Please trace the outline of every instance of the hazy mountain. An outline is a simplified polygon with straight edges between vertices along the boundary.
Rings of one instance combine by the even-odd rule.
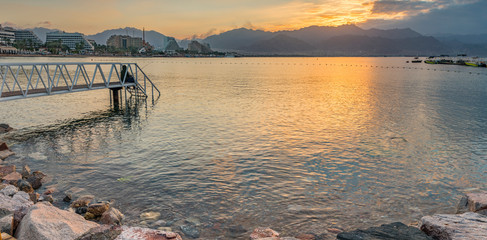
[[[233,30],[206,38],[204,42],[210,43],[213,49],[233,50],[238,51],[256,53],[307,54],[310,52],[321,55],[322,51],[315,51],[320,49],[332,52],[333,45],[323,47],[324,42],[331,40],[328,44],[332,44],[333,40],[342,39],[343,41],[365,46],[370,45],[376,49],[368,52],[380,54],[380,53],[387,54],[392,51],[393,47],[381,47],[381,44],[394,45],[402,42],[395,40],[406,39],[414,39],[423,37],[422,35],[408,28],[387,30],[373,29],[365,30],[354,25],[345,25],[337,27],[319,26],[311,26],[297,30],[289,31],[269,32],[242,28]],[[418,46],[415,51],[413,46],[409,49],[402,51],[397,51],[396,54],[402,54],[406,52],[414,51],[416,55],[423,48]],[[421,46],[425,44],[439,44],[438,42],[432,43],[429,38],[422,43],[417,40],[413,40]],[[346,49],[341,48],[340,42],[336,42],[338,52],[342,52]],[[349,47],[357,52],[357,45],[350,44]],[[430,46],[430,49],[439,49],[434,46]],[[374,40],[378,40],[377,44],[373,43]],[[406,45],[408,45],[408,41],[404,41]],[[402,46],[397,46],[398,50]]]
[[[434,38],[422,36],[418,37],[397,39],[378,37],[361,36],[353,35],[347,35],[343,36],[339,36],[333,37],[321,43],[320,50],[322,50],[324,54],[329,55],[373,56],[388,55],[434,55],[440,53],[450,54],[449,50],[444,45]]]
[[[115,35],[128,35],[134,37],[138,37],[142,38],[143,34],[142,30],[135,28],[128,27],[124,28],[107,30],[93,35],[88,35],[87,38],[94,40],[98,44],[106,45],[106,42],[110,36]],[[145,33],[145,37],[146,41],[153,45],[157,49],[162,49],[164,46],[166,40],[166,36],[158,32],[152,30],[148,32],[146,29]]]
[[[456,42],[454,41],[460,42],[466,44],[483,44],[487,45],[487,33],[483,33],[485,34],[470,34],[466,35],[450,34],[441,34],[433,35],[435,38],[441,41],[446,42]]]
[[[283,53],[286,54],[295,54],[312,53],[313,50],[316,50],[316,48],[305,42],[301,40],[288,36],[284,34],[279,34],[274,37],[270,39],[262,40],[243,48],[246,52],[260,54],[258,53],[275,54]]]
[[[262,40],[270,39],[274,34],[270,32],[267,32],[259,30],[252,30],[244,28],[239,28],[216,35],[210,36],[203,40],[205,43],[209,43],[211,47],[215,50],[240,50],[252,44]]]

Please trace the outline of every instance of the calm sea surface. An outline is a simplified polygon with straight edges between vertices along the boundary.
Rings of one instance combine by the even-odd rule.
[[[46,186],[54,186],[61,192],[68,190],[81,193],[91,193],[101,200],[113,200],[126,216],[129,224],[161,228],[161,222],[143,221],[138,216],[144,211],[157,211],[173,230],[179,231],[179,226],[192,222],[206,239],[248,237],[250,231],[257,226],[269,226],[285,236],[292,236],[304,232],[326,234],[330,228],[349,230],[398,221],[408,224],[418,220],[424,215],[436,213],[452,213],[463,192],[487,188],[487,69],[406,63],[409,58],[219,58],[215,59],[181,58],[120,59],[112,58],[1,58],[0,62],[67,61],[125,61],[138,63],[161,90],[162,95],[156,103],[131,101],[117,110],[110,106],[109,90],[102,90],[20,100],[0,103],[0,121],[19,129],[7,137],[17,155],[7,161],[20,167],[24,164],[48,174],[52,179]]]

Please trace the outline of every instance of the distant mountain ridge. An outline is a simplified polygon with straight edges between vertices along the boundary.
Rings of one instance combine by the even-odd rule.
[[[440,42],[433,38],[424,36],[408,28],[387,30],[373,29],[365,30],[354,25],[343,25],[338,27],[320,26],[313,26],[291,31],[268,32],[259,30],[252,30],[244,28],[236,29],[216,35],[207,37],[204,42],[209,43],[212,48],[223,51],[235,51],[256,54],[262,53],[267,54],[288,54],[321,55],[385,55],[416,54],[420,53],[425,54],[431,54],[445,50],[444,46]]]

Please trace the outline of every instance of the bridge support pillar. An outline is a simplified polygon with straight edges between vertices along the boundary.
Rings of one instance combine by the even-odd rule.
[[[120,88],[112,88],[110,89],[112,93],[112,97],[114,105],[114,106],[118,107],[120,103],[120,94],[122,87],[118,87]]]

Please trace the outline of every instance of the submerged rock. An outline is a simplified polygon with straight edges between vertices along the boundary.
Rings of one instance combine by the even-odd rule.
[[[85,195],[80,197],[71,204],[70,207],[75,208],[83,207],[87,207],[91,202],[94,198],[94,196],[92,195]]]
[[[111,208],[103,213],[100,219],[100,222],[104,224],[115,225],[121,225],[123,222],[124,216],[120,211],[115,208],[111,207]]]
[[[13,151],[9,150],[3,150],[1,151],[0,152],[0,159],[3,160],[4,160],[9,157],[13,155],[15,155],[15,153]]]
[[[426,216],[421,219],[420,228],[421,230],[433,238],[441,240],[445,239],[487,239],[487,216],[471,212],[467,212],[459,215],[445,214],[439,214],[431,216]]]
[[[63,199],[64,202],[69,202],[67,203],[71,202],[72,198],[72,195],[70,194],[66,194],[66,195]]]
[[[185,236],[187,236],[191,238],[199,238],[200,234],[198,230],[194,226],[188,225],[184,225],[180,226],[181,231],[183,232]]]
[[[75,239],[83,235],[92,228],[100,226],[98,224],[93,222],[87,221],[82,217],[74,213],[56,208],[49,203],[40,202],[32,206],[24,217],[19,226],[16,237],[20,239],[58,240]]]
[[[158,212],[145,212],[140,215],[140,218],[143,220],[156,220],[162,215]]]
[[[267,227],[261,227],[254,229],[254,230],[249,237],[253,240],[258,240],[256,239],[279,237],[279,233]]]
[[[374,239],[381,239],[408,240],[412,239],[417,240],[434,240],[422,232],[417,228],[408,226],[404,224],[399,222],[388,224],[384,224],[379,227],[372,227],[365,230],[357,230],[349,232],[342,232],[337,235],[337,239],[342,240],[351,240]]]
[[[459,204],[457,208],[457,213],[474,212],[478,213],[479,214],[487,215],[487,192],[481,192],[479,193],[469,193],[462,197]]]

